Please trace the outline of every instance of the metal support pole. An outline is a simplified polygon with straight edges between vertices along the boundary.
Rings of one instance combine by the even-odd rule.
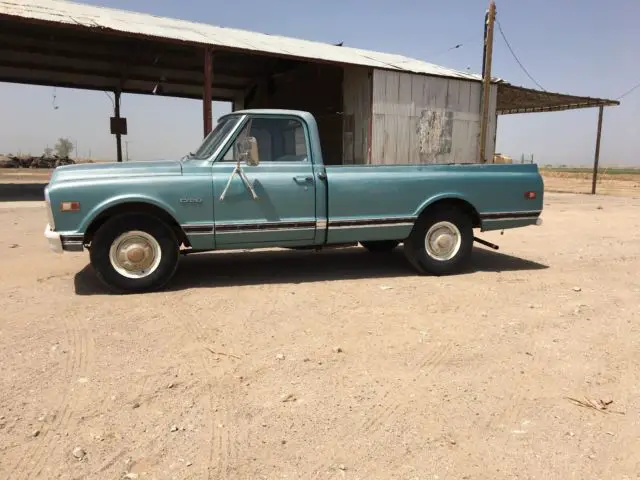
[[[592,182],[592,189],[591,194],[596,194],[596,189],[598,170],[599,158],[600,152],[601,136],[603,116],[603,106],[599,106],[597,134],[594,161],[593,175]]]
[[[114,92],[115,101],[114,102],[114,115],[116,119],[120,119],[120,107],[121,93],[120,88]],[[117,155],[117,161],[122,163],[122,146],[121,133],[116,133]]]
[[[206,47],[204,51],[204,74],[203,97],[203,116],[204,134],[205,138],[213,129],[212,123],[212,53],[210,48]]]
[[[480,150],[480,162],[484,164],[487,160],[486,157],[487,129],[488,125],[489,105],[491,82],[491,70],[492,58],[493,40],[494,24],[496,12],[495,2],[492,0],[489,5],[489,9],[485,24],[486,31],[485,44],[485,56],[483,59],[483,77],[481,115]]]

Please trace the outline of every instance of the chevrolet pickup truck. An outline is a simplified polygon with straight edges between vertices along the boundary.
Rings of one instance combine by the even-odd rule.
[[[357,243],[374,253],[389,252],[401,244],[409,264],[420,274],[442,275],[459,271],[469,260],[474,240],[492,246],[475,237],[472,229],[499,230],[541,224],[544,188],[537,164],[514,164],[324,165],[316,119],[309,112],[259,109],[233,112],[220,118],[215,127],[196,150],[179,160],[169,161],[83,164],[57,167],[44,191],[48,217],[45,236],[55,253],[89,251],[90,262],[97,275],[108,288],[123,293],[157,290],[166,285],[175,273],[181,254],[227,249],[280,248],[320,248]]]

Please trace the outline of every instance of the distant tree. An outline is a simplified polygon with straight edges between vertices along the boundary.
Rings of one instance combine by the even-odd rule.
[[[44,157],[49,158],[51,157],[53,153],[53,149],[49,147],[48,147],[44,149]]]
[[[73,144],[69,139],[65,138],[59,138],[57,143],[55,144],[54,149],[59,157],[68,158],[72,153],[74,148]]]

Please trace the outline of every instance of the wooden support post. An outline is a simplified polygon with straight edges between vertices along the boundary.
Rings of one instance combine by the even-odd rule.
[[[596,193],[596,189],[598,170],[600,150],[601,138],[602,125],[603,117],[603,112],[604,106],[599,107],[598,119],[597,134],[595,151],[593,172],[592,185],[592,189],[591,193],[595,195]]]
[[[213,129],[212,123],[212,52],[209,47],[205,47],[204,54],[204,74],[203,97],[203,118],[204,134],[205,138]]]
[[[482,93],[481,118],[480,147],[480,162],[484,164],[487,160],[486,157],[487,131],[489,116],[489,105],[491,82],[491,70],[492,58],[493,40],[494,24],[496,12],[495,2],[492,0],[489,5],[489,9],[485,24],[486,34],[484,47],[485,53],[483,60],[483,80]]]
[[[121,94],[121,90],[118,88],[114,93],[114,115],[116,119],[120,119],[120,108]],[[122,163],[122,144],[121,133],[118,131],[116,134],[117,156],[117,161]]]
[[[242,93],[237,95],[233,102],[232,109],[234,111],[243,110],[245,107],[245,98],[244,93]]]

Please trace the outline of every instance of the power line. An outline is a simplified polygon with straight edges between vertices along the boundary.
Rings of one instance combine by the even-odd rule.
[[[115,109],[115,102],[113,98],[105,91],[103,91],[103,92],[112,103]]]
[[[530,74],[520,61],[519,59],[511,47],[501,27],[500,23],[496,18],[496,22],[498,29],[508,48],[516,61],[525,73],[538,87],[544,91],[547,90],[539,84]]]
[[[618,97],[617,98],[616,100],[620,100],[621,99],[627,95],[631,93],[635,90],[640,87],[640,82],[638,83],[624,93]]]

